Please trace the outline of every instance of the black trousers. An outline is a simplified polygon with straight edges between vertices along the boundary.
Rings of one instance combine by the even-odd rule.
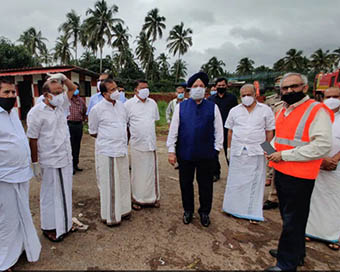
[[[70,138],[72,150],[73,162],[73,167],[77,167],[79,162],[79,157],[81,142],[82,137],[83,133],[83,124],[80,120],[79,122],[73,121],[68,121],[68,123],[70,134]]]
[[[276,170],[274,178],[278,196],[280,212],[283,223],[282,233],[279,242],[278,250],[277,265],[283,270],[296,270],[299,261],[306,256],[305,247],[305,231],[309,213],[310,203],[311,197],[315,182],[315,180],[305,179],[298,178],[284,174]]]
[[[198,183],[199,195],[200,208],[198,209],[199,214],[209,214],[211,210],[212,205],[213,191],[213,173],[215,161],[214,158],[210,160],[189,161],[183,160],[179,160],[179,175],[182,200],[184,211],[190,212],[194,212],[194,188],[193,184],[195,171],[196,171],[196,178]]]
[[[213,176],[220,176],[221,170],[221,166],[219,160],[219,153],[217,153],[215,158],[214,167]],[[224,129],[224,139],[223,146],[228,166],[229,164],[229,163],[227,159],[227,152],[228,134],[228,129]]]

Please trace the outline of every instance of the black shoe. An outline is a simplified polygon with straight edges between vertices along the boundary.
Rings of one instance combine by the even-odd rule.
[[[213,177],[213,182],[218,182],[216,181],[220,180],[220,175],[216,175],[214,176]]]
[[[277,258],[278,254],[278,250],[276,249],[273,249],[269,250],[270,255],[275,258]],[[298,266],[304,266],[304,258],[301,258],[299,262]]]
[[[270,267],[265,270],[266,271],[282,271],[282,269],[281,268],[277,266],[272,266],[274,267]]]
[[[191,223],[193,217],[193,213],[191,212],[189,212],[185,211],[183,217],[183,222],[184,224],[188,224]]]
[[[278,254],[278,250],[276,249],[273,249],[269,250],[270,255],[275,258],[277,258]]]
[[[80,172],[84,170],[82,169],[77,166],[73,168],[75,169],[73,170],[80,171]]]
[[[200,214],[200,219],[201,223],[204,227],[208,227],[210,224],[210,219],[208,214]]]
[[[277,202],[273,202],[269,200],[268,200],[266,201],[265,201],[263,206],[263,210],[266,210],[275,209],[279,207],[279,204]]]

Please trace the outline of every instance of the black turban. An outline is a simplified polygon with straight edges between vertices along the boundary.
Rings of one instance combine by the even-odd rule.
[[[191,88],[194,82],[198,79],[199,79],[204,83],[205,87],[207,87],[209,82],[209,78],[207,74],[204,72],[199,72],[195,74],[190,77],[187,83],[187,87],[190,88]]]

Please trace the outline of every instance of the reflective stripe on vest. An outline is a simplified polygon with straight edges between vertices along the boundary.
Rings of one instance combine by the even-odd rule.
[[[311,103],[303,115],[299,123],[295,133],[294,139],[292,140],[287,139],[278,137],[274,141],[280,144],[287,145],[294,147],[297,147],[306,145],[310,142],[308,141],[302,141],[303,132],[307,122],[309,116],[311,112],[314,107],[315,106],[319,104],[319,102],[315,102]]]

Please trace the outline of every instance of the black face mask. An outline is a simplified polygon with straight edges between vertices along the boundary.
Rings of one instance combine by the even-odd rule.
[[[0,96],[0,107],[1,107],[5,110],[9,112],[14,106],[16,101],[16,97],[12,98],[1,98]]]
[[[226,92],[226,88],[218,88],[216,89],[219,94],[224,94]]]
[[[289,105],[291,105],[299,101],[303,98],[305,97],[305,95],[302,91],[298,92],[293,92],[295,91],[291,92],[281,96],[281,100],[282,100],[288,104]]]

